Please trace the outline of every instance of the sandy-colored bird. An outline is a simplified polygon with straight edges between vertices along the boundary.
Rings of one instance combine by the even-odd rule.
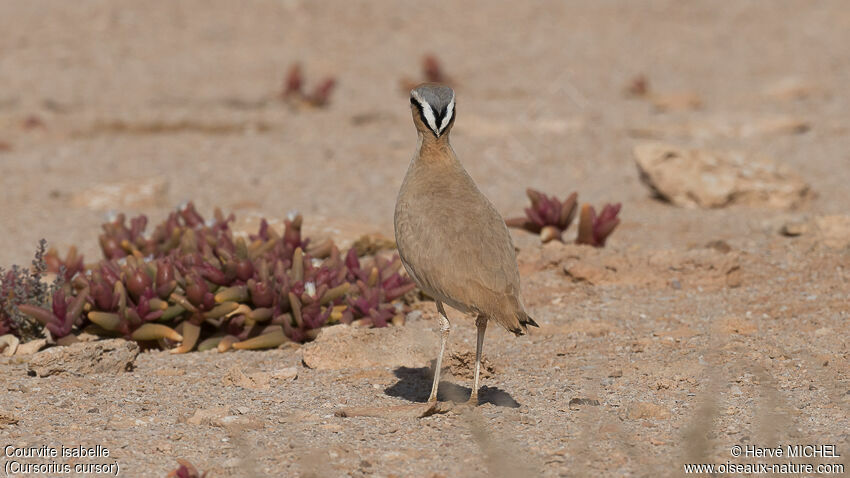
[[[502,216],[478,188],[457,158],[449,142],[449,135],[455,119],[455,93],[450,87],[436,84],[422,84],[411,91],[410,100],[414,123],[418,132],[418,145],[399,192],[394,215],[395,235],[401,259],[408,273],[425,293],[435,299],[441,322],[441,343],[429,402],[436,402],[440,371],[450,328],[443,303],[476,317],[477,333],[476,359],[470,404],[478,404],[479,375],[484,335],[488,320],[493,320],[518,336],[524,334],[528,325],[538,326],[526,312],[520,296],[520,282],[514,246]]]

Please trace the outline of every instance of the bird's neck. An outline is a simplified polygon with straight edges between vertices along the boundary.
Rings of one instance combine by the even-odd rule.
[[[417,154],[414,156],[427,163],[452,161],[456,163],[457,159],[450,143],[448,133],[437,138],[432,135],[420,133],[419,137]]]

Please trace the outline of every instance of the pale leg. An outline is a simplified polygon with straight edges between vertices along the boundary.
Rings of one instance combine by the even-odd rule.
[[[482,354],[484,337],[487,324],[487,318],[479,315],[476,319],[477,334],[476,357],[474,375],[474,382],[469,402],[472,405],[478,405],[478,396],[479,382],[481,358]]]
[[[442,304],[441,302],[437,301],[437,308],[440,314],[440,326],[441,340],[440,351],[436,361],[436,366],[434,374],[434,379],[431,392],[428,401],[432,403],[437,401],[437,396],[440,373],[442,365],[442,360],[450,330],[450,324]]]

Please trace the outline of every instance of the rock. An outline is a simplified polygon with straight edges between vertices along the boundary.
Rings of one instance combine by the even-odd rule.
[[[740,152],[717,152],[697,149],[689,150],[666,144],[653,142],[636,145],[633,152],[641,180],[657,195],[677,206],[690,207],[717,208],[740,204],[755,206],[767,206],[786,209],[794,208],[802,204],[811,194],[809,185],[786,167],[765,158],[750,156]]]
[[[712,249],[725,254],[731,252],[732,248],[726,241],[720,240],[714,240],[716,241],[711,241],[706,244],[705,247]]]
[[[828,216],[819,216],[814,219],[814,224],[818,232],[819,240],[828,247],[838,249],[844,249],[850,246],[850,216],[842,215],[832,215]]]
[[[121,339],[111,339],[93,342],[81,342],[65,347],[54,347],[36,354],[30,360],[28,364],[29,372],[41,377],[59,374],[81,375],[94,374],[114,374],[132,370],[135,359],[139,352],[139,346],[134,342]]]
[[[337,370],[355,368],[382,367],[397,367],[401,366],[416,367],[427,365],[437,349],[436,341],[438,334],[415,326],[372,328],[359,328],[341,324],[321,329],[317,339],[302,347],[303,361],[307,367],[322,370]]]
[[[41,338],[43,339],[36,339],[19,345],[16,350],[15,355],[21,356],[24,355],[30,355],[34,354],[44,348],[47,344],[47,339]]]
[[[228,415],[228,409],[225,407],[212,407],[214,408],[202,409],[197,409],[192,416],[186,419],[186,423],[193,425],[211,425],[213,421],[219,420],[223,417]]]
[[[297,367],[288,367],[281,369],[277,370],[271,373],[271,377],[277,380],[282,380],[287,381],[296,379],[298,375]]]
[[[821,243],[830,248],[839,249],[844,249],[850,247],[850,216],[844,215],[828,215],[824,216],[818,216],[812,219],[800,219],[790,220],[784,223],[778,232],[787,237],[792,237],[805,236],[816,242]]]
[[[0,412],[0,430],[1,430],[11,425],[15,425],[20,421],[15,417],[6,413]]]
[[[726,286],[730,288],[736,288],[741,286],[743,282],[743,274],[742,270],[739,266],[735,265],[728,269],[726,273]]]
[[[781,227],[780,232],[783,235],[787,237],[795,237],[800,236],[807,233],[808,229],[808,224],[801,221],[792,220],[787,222]]]
[[[568,406],[570,410],[578,410],[585,406],[599,406],[600,404],[599,400],[595,399],[585,398],[572,398],[569,402]]]
[[[16,336],[9,334],[5,334],[7,335],[0,336],[0,353],[5,356],[10,356],[14,355],[21,341]]]
[[[474,351],[463,351],[461,352],[453,352],[449,358],[449,368],[452,375],[459,378],[474,379],[475,355]],[[482,357],[480,372],[480,378],[490,378],[496,373],[496,369],[492,363],[486,357]]]
[[[222,379],[222,384],[226,386],[238,386],[244,388],[255,390],[262,390],[270,388],[270,374],[263,372],[258,372],[245,374],[240,367],[232,366],[227,372]]]
[[[670,412],[662,406],[651,402],[638,402],[629,407],[627,416],[630,419],[636,420],[641,419],[657,419],[661,420],[670,418]]]
[[[105,210],[129,208],[150,208],[166,205],[169,182],[165,177],[152,177],[150,178],[121,182],[113,182],[101,184],[79,192],[73,195],[71,202],[76,206],[99,210]]]

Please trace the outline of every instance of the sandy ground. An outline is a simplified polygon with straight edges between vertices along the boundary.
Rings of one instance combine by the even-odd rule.
[[[280,2],[0,2],[0,264],[27,263],[40,237],[61,249],[76,243],[90,259],[98,256],[96,234],[109,208],[93,203],[108,183],[146,184],[152,191],[117,205],[119,210],[161,218],[179,202],[191,199],[207,214],[213,207],[279,218],[292,209],[323,221],[341,220],[390,235],[394,198],[416,141],[400,79],[418,76],[422,54],[435,52],[456,84],[459,110],[452,145],[471,174],[504,215],[521,213],[528,185],[563,196],[575,189],[587,203],[623,202],[622,223],[604,250],[547,244],[519,231],[516,235],[526,303],[542,328],[519,340],[500,330],[489,330],[484,352],[495,370],[484,382],[484,404],[471,413],[459,409],[421,419],[409,415],[341,418],[333,413],[344,406],[390,407],[424,402],[429,388],[427,369],[388,362],[380,367],[322,370],[305,368],[299,347],[259,353],[140,354],[133,373],[111,376],[32,378],[18,359],[0,364],[0,413],[18,422],[0,426],[0,443],[35,446],[105,445],[125,476],[163,476],[181,457],[218,476],[679,476],[684,462],[757,463],[770,459],[730,456],[731,446],[835,445],[841,457],[789,461],[850,465],[850,382],[848,378],[848,249],[807,234],[791,239],[778,234],[782,224],[850,210],[849,64],[850,11],[844,2],[594,2],[465,2]],[[654,200],[638,179],[630,152],[648,127],[673,144],[761,153],[790,166],[810,183],[817,197],[797,211],[739,207],[717,210],[682,209]],[[296,112],[275,99],[289,64],[301,61],[309,84],[332,74],[339,84],[327,109]],[[661,112],[647,100],[625,98],[623,88],[641,72],[660,96],[692,91],[702,102],[701,109]],[[296,366],[297,379],[272,379],[266,389],[228,385],[221,380],[233,368],[269,373]],[[421,318],[410,318],[406,332],[436,345],[434,306],[423,303]],[[455,313],[452,350],[471,350],[475,328]],[[792,133],[748,127],[777,117],[804,121],[808,131]],[[443,387],[461,401],[471,385],[465,377],[447,377]],[[200,410],[212,410],[213,420],[188,420]]]

